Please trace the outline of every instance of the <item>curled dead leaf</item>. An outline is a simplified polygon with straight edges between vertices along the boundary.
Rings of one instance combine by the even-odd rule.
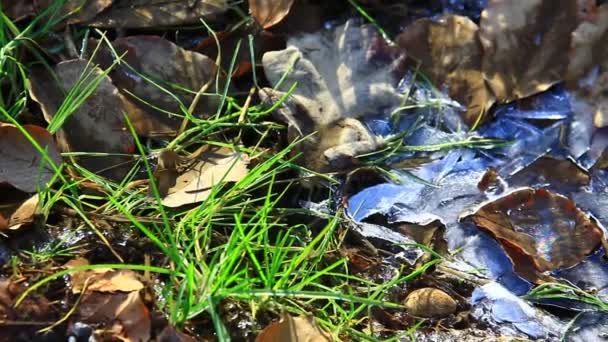
[[[39,211],[39,196],[36,194],[30,197],[11,188],[0,188],[0,230],[8,229],[15,230],[34,222],[35,216]]]
[[[275,25],[287,16],[295,0],[248,0],[250,11],[252,15],[261,27],[268,28]]]
[[[46,120],[51,121],[66,98],[66,94],[81,81],[79,85],[80,89],[92,84],[97,78],[101,78],[99,85],[67,118],[56,135],[59,147],[63,152],[95,152],[111,154],[102,157],[90,156],[77,157],[80,164],[93,172],[115,180],[121,180],[128,171],[133,158],[123,155],[132,153],[134,148],[133,138],[127,128],[123,113],[127,107],[125,100],[101,69],[94,67],[85,60],[70,60],[57,64],[54,69],[56,78],[45,70],[37,70],[30,73],[30,94],[33,99],[40,104]],[[112,154],[124,154],[118,156]]]
[[[41,190],[45,190],[55,174],[54,170],[24,134],[15,126],[11,124],[0,123],[0,163],[0,183],[7,183],[22,191],[31,193]],[[52,137],[47,130],[41,127],[32,125],[22,126],[42,148],[46,150],[49,158],[58,168],[62,162],[62,158]]]
[[[478,226],[491,234],[503,247],[513,262],[514,269],[520,275],[533,282],[538,282],[546,278],[540,273],[571,267],[579,263],[589,254],[603,243],[603,232],[595,220],[578,208],[573,201],[566,197],[543,189],[521,188],[484,204],[471,215],[466,217]]]
[[[486,84],[482,71],[482,47],[479,39],[478,26],[468,18],[461,16],[447,15],[435,21],[427,18],[420,19],[407,26],[404,32],[397,37],[398,45],[405,49],[409,57],[416,59],[420,64],[421,70],[428,75],[435,86],[441,89],[445,87],[452,98],[458,101],[467,108],[463,118],[469,125],[473,125],[487,112],[494,102],[494,96]]]
[[[285,313],[281,318],[280,321],[272,323],[263,329],[257,337],[255,341],[258,342],[273,342],[277,341],[286,342],[327,342],[331,341],[329,334],[324,331],[319,327],[314,318],[305,316],[293,317]]]
[[[423,288],[412,291],[406,298],[404,304],[408,313],[416,317],[431,318],[439,318],[447,316],[456,312],[457,304],[455,300],[443,291],[435,288]]]

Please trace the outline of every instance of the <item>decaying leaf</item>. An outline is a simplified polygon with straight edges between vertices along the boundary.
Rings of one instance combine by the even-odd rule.
[[[39,208],[39,198],[38,193],[30,197],[30,196],[24,193],[20,192],[13,188],[6,188],[0,187],[0,230],[9,229],[14,230],[33,222]]]
[[[571,104],[572,109],[583,116],[592,115],[594,127],[600,128],[608,126],[608,51],[605,47],[608,40],[608,4],[604,4],[596,9],[588,19],[581,23],[573,33],[572,43],[570,49],[570,62],[568,66],[567,81],[569,87],[572,91]]]
[[[113,0],[65,0],[62,6],[58,10],[56,15],[59,16],[69,15],[68,19],[68,23],[76,23],[93,19],[99,13],[112,4]],[[14,20],[19,20],[29,16],[33,16],[41,13],[58,1],[52,0],[22,0],[18,1],[8,0],[2,0],[2,11]]]
[[[149,341],[151,325],[149,310],[143,302],[138,291],[131,292],[122,292],[112,293],[90,292],[85,293],[74,315],[73,319],[81,322],[93,324],[101,328],[96,333],[98,340],[114,340],[118,339],[123,341],[136,342]]]
[[[92,270],[73,272],[71,281],[73,293],[81,293],[82,298],[72,318],[72,322],[80,322],[93,324],[100,328],[95,332],[96,337],[102,340],[111,339],[117,339],[135,342],[148,341],[150,337],[151,325],[149,310],[144,303],[139,292],[144,286],[137,278],[135,272],[128,270],[92,269]],[[88,261],[83,258],[77,258],[65,264],[67,268],[87,265]]]
[[[109,292],[113,292],[120,291],[125,292],[138,291],[144,288],[143,284],[138,278],[136,272],[129,270],[115,270],[107,268],[97,268],[95,269],[75,272],[71,274],[71,278],[72,292],[76,294],[82,292],[86,285],[86,291]],[[81,258],[76,258],[66,263],[65,267],[70,268],[80,266],[84,266],[89,264],[88,260]]]
[[[408,56],[417,59],[420,63],[420,67],[438,88],[447,88],[449,95],[467,108],[463,119],[472,126],[494,103],[494,98],[485,81],[482,72],[482,48],[479,38],[477,25],[468,18],[460,16],[444,16],[440,20],[420,19],[406,27],[405,31],[397,37],[398,44],[405,49]]]
[[[97,152],[110,154],[106,156],[82,156],[78,158],[79,163],[86,168],[103,176],[116,180],[121,180],[129,169],[132,158],[127,156],[116,156],[111,154],[129,154],[133,152],[134,146],[133,138],[127,128],[123,113],[128,106],[108,77],[103,76],[103,70],[92,66],[85,60],[70,60],[58,64],[54,69],[56,79],[47,70],[38,70],[30,73],[30,96],[41,105],[46,120],[50,122],[66,98],[66,94],[82,79],[81,87],[91,84],[95,78],[102,77],[101,81],[95,90],[67,118],[56,136],[60,149],[65,152]]]
[[[295,0],[248,0],[250,11],[252,15],[263,28],[268,28],[278,23],[287,16]]]
[[[407,297],[404,304],[408,313],[416,317],[431,318],[439,318],[447,316],[456,312],[457,304],[455,300],[442,290],[431,288],[423,288],[412,291]]]
[[[468,218],[479,227],[489,232],[494,238],[500,242],[513,262],[515,271],[532,282],[536,282],[546,279],[539,273],[571,267],[579,263],[586,256],[601,245],[604,237],[601,229],[596,222],[576,206],[573,201],[564,196],[550,192],[544,189],[522,188],[483,205]]]
[[[256,342],[273,342],[277,341],[292,342],[328,342],[332,340],[328,334],[320,328],[313,318],[304,316],[294,317],[284,314],[280,321],[272,323],[262,330],[262,332],[256,337]]]
[[[16,126],[10,124],[0,123],[0,162],[0,183],[6,183],[22,191],[31,193],[46,189],[48,185],[55,173],[53,169],[41,154]],[[41,127],[32,125],[25,125],[23,127],[47,153],[51,161],[58,167],[62,164],[62,159],[52,137],[47,130]]]
[[[101,13],[87,24],[99,27],[126,28],[143,28],[173,26],[192,24],[197,24],[201,18],[206,20],[213,19],[217,17],[227,10],[229,4],[224,0],[197,0],[193,1],[173,0],[114,0],[114,4],[107,10]]]
[[[354,26],[350,21],[332,31],[308,34],[289,39],[286,50],[267,52],[262,60],[266,76],[275,86],[286,73],[285,80],[275,89],[266,88],[259,92],[264,101],[271,103],[277,102],[294,83],[299,83],[289,98],[279,107],[275,114],[288,124],[288,136],[291,141],[307,137],[305,141],[297,146],[295,152],[303,152],[300,162],[306,166],[319,171],[328,171],[347,168],[352,165],[357,155],[372,151],[382,146],[384,140],[373,135],[359,119],[376,115],[385,117],[400,104],[401,97],[394,86],[397,82],[396,75],[402,65],[403,60],[398,50],[389,47],[372,26]]]
[[[20,340],[19,337],[28,336],[32,336],[39,327],[38,325],[34,325],[31,323],[40,322],[45,322],[45,324],[55,319],[52,314],[49,301],[45,297],[31,295],[27,297],[16,307],[14,305],[19,295],[23,293],[25,287],[3,276],[0,280],[0,320],[2,327],[0,330],[0,340],[9,341]],[[31,324],[12,324],[14,322],[27,322]]]
[[[568,54],[572,34],[579,22],[578,14],[582,12],[583,1],[561,0],[533,0],[521,2],[490,0],[486,9],[482,12],[479,32],[484,54],[482,69],[488,83],[498,101],[506,102],[526,97],[545,90],[563,79],[568,63]]]
[[[199,98],[198,103],[191,114],[197,117],[204,117],[216,112],[220,102],[221,85],[214,81],[217,69],[214,61],[202,54],[186,50],[167,40],[156,36],[130,36],[114,40],[112,44],[119,57],[123,55],[121,63],[114,68],[110,74],[112,81],[120,90],[140,110],[132,110],[128,113],[130,119],[139,134],[146,136],[161,136],[174,135],[182,123],[184,115],[183,109],[188,109],[201,88],[208,85],[204,95]],[[107,68],[113,63],[115,58],[109,48],[103,48],[96,59],[102,67]]]
[[[214,186],[220,183],[236,182],[242,179],[247,175],[248,171],[247,167],[248,161],[247,157],[241,153],[237,153],[227,148],[219,148],[211,147],[199,155],[186,170],[175,179],[174,183],[175,185],[169,188],[167,194],[162,200],[162,204],[169,207],[178,207],[183,205],[201,202],[205,200],[211,192]]]

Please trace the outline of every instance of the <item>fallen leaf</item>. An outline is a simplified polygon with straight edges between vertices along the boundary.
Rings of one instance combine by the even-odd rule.
[[[54,15],[58,16],[68,16],[67,23],[77,23],[92,19],[99,13],[112,4],[112,0],[65,0],[63,4]],[[26,17],[33,16],[41,13],[58,1],[52,0],[28,0],[12,1],[2,0],[2,10],[11,18],[16,21],[20,20]]]
[[[463,119],[470,125],[481,119],[494,103],[494,98],[484,79],[482,71],[482,50],[477,25],[466,17],[449,15],[436,20],[426,18],[418,20],[406,27],[405,31],[397,37],[398,45],[405,49],[409,57],[417,59],[423,72],[429,76],[434,85],[440,89],[447,88],[448,94],[467,108]]]
[[[322,330],[313,318],[305,316],[293,317],[284,313],[280,321],[272,323],[263,329],[257,337],[255,341],[258,342],[273,342],[277,341],[286,342],[320,342],[331,341],[329,334]]]
[[[597,8],[589,19],[582,22],[572,34],[572,43],[570,49],[570,59],[566,80],[572,94],[570,98],[572,110],[584,116],[592,115],[594,127],[599,128],[608,126],[608,51],[604,48],[608,40],[608,3]]]
[[[292,95],[273,113],[288,124],[288,139],[292,141],[308,137],[296,147],[293,153],[302,153],[301,164],[318,171],[333,171],[350,167],[356,162],[356,156],[377,149],[384,144],[383,139],[372,134],[359,119],[375,115],[387,117],[400,103],[401,97],[394,86],[403,61],[400,50],[389,47],[371,25],[358,27],[349,22],[332,31],[303,35],[289,39],[286,50],[267,52],[262,60],[266,76],[273,85],[285,76],[284,81],[277,89],[263,88],[260,95],[265,103],[276,103],[295,82],[299,83]]]
[[[479,227],[489,232],[503,247],[513,262],[514,269],[520,275],[533,282],[538,282],[546,278],[540,273],[571,267],[581,262],[585,257],[602,244],[603,236],[602,230],[598,227],[594,220],[577,207],[573,201],[564,196],[542,189],[522,188],[484,204],[471,215],[466,217]]]
[[[224,0],[200,0],[194,1],[172,0],[115,0],[112,6],[87,23],[89,25],[99,27],[126,28],[155,28],[169,26],[178,26],[192,24],[200,24],[200,19],[210,20],[218,17],[228,9],[228,3]]]
[[[526,97],[546,90],[563,79],[568,63],[568,53],[571,42],[571,34],[577,26],[580,19],[578,15],[585,8],[581,1],[563,0],[533,0],[521,2],[490,0],[481,17],[479,34],[483,50],[482,70],[489,86],[499,102],[507,102]]]
[[[211,147],[197,158],[192,161],[192,165],[175,179],[175,185],[168,189],[168,194],[162,199],[162,204],[169,207],[178,207],[183,205],[201,202],[205,200],[211,192],[214,186],[221,183],[236,182],[242,179],[247,175],[248,171],[247,167],[248,161],[246,156],[240,153],[233,152],[232,149]]]
[[[196,342],[195,338],[191,336],[179,331],[173,326],[167,325],[160,334],[157,338],[156,342]]]
[[[131,36],[114,40],[112,45],[119,57],[124,54],[120,63],[109,74],[117,88],[138,108],[129,112],[129,118],[139,134],[146,136],[166,136],[175,135],[183,120],[184,114],[181,108],[189,108],[199,90],[208,83],[208,87],[191,114],[199,118],[215,114],[219,105],[222,90],[222,82],[216,84],[215,79],[217,68],[214,61],[202,54],[186,50],[167,40],[156,36]],[[109,48],[102,48],[95,60],[104,68],[110,67],[116,58]],[[169,89],[170,94],[158,86]]]
[[[0,193],[2,194],[0,202],[0,230],[8,229],[15,230],[20,228],[25,225],[31,224],[34,220],[35,216],[38,212],[39,206],[39,196],[36,194],[30,197],[11,188],[0,188]]]
[[[71,274],[71,280],[72,292],[76,294],[81,293],[86,286],[86,291],[109,292],[113,292],[120,291],[125,292],[138,291],[144,288],[143,283],[138,279],[137,275],[134,271],[125,269],[121,270],[115,270],[107,268],[97,268],[84,271],[78,271]],[[88,260],[81,258],[76,258],[65,264],[65,268],[72,268],[80,266],[84,266],[89,264]]]
[[[0,329],[0,340],[7,341],[19,340],[18,336],[34,336],[35,332],[40,327],[31,323],[44,322],[43,324],[56,319],[50,309],[50,303],[45,297],[33,295],[26,297],[16,308],[14,305],[17,299],[25,290],[23,286],[7,278],[2,277],[0,280],[0,322],[2,322],[2,329]],[[27,322],[31,324],[18,324],[11,325],[10,322]]]
[[[30,96],[41,105],[46,120],[50,123],[57,111],[65,100],[67,94],[85,74],[82,86],[89,84],[97,77],[103,77],[98,86],[71,115],[67,118],[56,136],[60,149],[65,152],[96,152],[114,154],[132,154],[134,147],[133,138],[127,128],[123,113],[128,105],[108,77],[102,75],[103,70],[92,66],[86,60],[71,60],[57,64],[54,69],[57,80],[47,70],[38,70],[30,73]],[[117,181],[121,180],[129,169],[133,158],[126,156],[117,156],[110,155],[102,157],[88,156],[81,156],[77,158],[81,165],[93,172]]]
[[[100,340],[114,340],[118,338],[123,341],[131,341],[135,342],[146,341],[150,340],[151,324],[149,310],[144,303],[139,292],[144,286],[137,278],[136,272],[129,270],[115,270],[107,268],[100,268],[83,271],[78,271],[71,274],[72,292],[76,294],[81,293],[81,299],[71,320],[72,324],[78,322],[94,324],[99,328],[95,333]],[[89,264],[88,260],[81,258],[76,258],[66,263],[65,267],[72,268]]]
[[[412,291],[405,300],[404,304],[407,311],[410,314],[417,317],[428,318],[439,318],[447,316],[456,312],[457,304],[455,300],[442,290],[431,288],[423,288]]]
[[[261,27],[268,28],[275,25],[285,18],[289,12],[295,0],[248,0],[249,7],[251,14],[256,20]]]
[[[285,48],[285,40],[281,36],[265,30],[261,30],[253,25],[244,25],[234,30],[215,32],[220,46],[221,59],[220,64],[223,70],[229,70],[233,58],[235,58],[235,65],[231,77],[238,78],[249,74],[253,67],[250,49],[247,46],[248,35],[251,35],[256,43],[253,45],[254,61],[258,64],[265,52],[283,49]],[[200,52],[212,59],[216,60],[218,52],[216,42],[214,37],[208,37],[195,46],[193,50]],[[235,57],[237,44],[241,43],[238,52]],[[254,67],[259,67],[259,64]]]
[[[149,310],[143,302],[138,291],[128,292],[107,293],[92,291],[87,291],[84,295],[74,314],[73,321],[77,321],[94,324],[99,328],[96,333],[98,340],[114,340],[118,339],[127,342],[142,342],[150,340],[151,323]]]
[[[40,153],[22,132],[15,126],[11,124],[0,123],[0,154],[2,157],[0,160],[0,183],[7,183],[22,191],[30,193],[36,192],[39,190],[45,190],[55,174],[53,169]],[[58,168],[62,162],[62,158],[52,137],[47,130],[41,127],[32,125],[22,126],[36,141],[42,148],[46,149],[49,158]]]

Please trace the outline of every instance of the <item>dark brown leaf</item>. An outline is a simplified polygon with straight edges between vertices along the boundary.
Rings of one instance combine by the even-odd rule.
[[[57,133],[57,139],[60,149],[65,152],[97,152],[115,154],[131,154],[134,150],[134,143],[133,138],[127,128],[123,115],[128,107],[125,100],[119,93],[108,77],[102,75],[102,70],[91,66],[86,60],[70,60],[58,64],[54,69],[57,79],[45,70],[40,70],[30,73],[30,93],[33,99],[40,103],[46,120],[51,122],[69,90],[75,86],[79,80],[85,76],[82,85],[90,84],[96,77],[102,77],[101,82],[94,92],[68,117],[61,128]],[[78,158],[80,164],[92,171],[115,180],[121,180],[130,168],[131,157],[109,155],[101,157],[90,156],[83,156]]]
[[[252,15],[261,27],[268,28],[275,25],[285,18],[289,12],[295,0],[248,0],[250,11]]]
[[[472,125],[482,117],[494,102],[494,98],[485,81],[481,71],[482,61],[482,49],[476,24],[466,17],[448,15],[437,21],[429,19],[420,19],[408,26],[405,31],[397,37],[398,44],[405,49],[407,54],[421,63],[420,67],[430,78],[435,86],[441,89],[445,87],[452,98],[458,101],[467,108],[464,118],[467,123]]]
[[[182,108],[190,108],[197,92],[208,83],[208,87],[191,114],[197,117],[204,117],[215,113],[219,104],[223,85],[215,83],[216,66],[214,61],[202,54],[186,50],[167,40],[156,36],[130,36],[111,42],[118,55],[124,55],[121,64],[117,65],[110,75],[113,82],[139,110],[131,110],[129,117],[139,134],[146,136],[167,136],[174,135],[182,122],[184,114]],[[102,67],[107,68],[113,63],[115,56],[105,47],[100,53],[97,59]],[[171,94],[158,87],[167,88]]]
[[[16,126],[10,124],[0,123],[0,162],[0,183],[7,183],[25,192],[31,193],[46,189],[48,184],[51,180],[55,173],[53,169],[40,153]],[[44,128],[32,125],[25,125],[24,128],[37,142],[40,146],[46,150],[51,161],[58,167],[62,164],[62,158],[52,137]]]
[[[523,98],[543,91],[563,79],[568,63],[568,53],[571,42],[571,34],[579,23],[579,13],[583,12],[583,5],[581,1],[565,0],[533,0],[520,2],[496,0],[490,0],[486,9],[482,12],[479,32],[484,54],[482,69],[484,75],[498,102],[506,102]]]

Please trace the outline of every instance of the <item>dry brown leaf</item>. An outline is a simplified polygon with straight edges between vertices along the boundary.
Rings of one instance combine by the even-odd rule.
[[[142,300],[138,291],[127,292],[107,293],[92,291],[86,291],[80,303],[77,308],[73,318],[75,322],[91,323],[100,328],[96,332],[98,340],[106,341],[118,339],[127,342],[144,342],[150,340],[151,322],[149,310]]]
[[[405,31],[397,37],[398,44],[405,49],[407,54],[420,62],[421,69],[428,75],[435,86],[441,89],[445,87],[451,97],[459,102],[468,109],[464,114],[464,120],[471,126],[484,115],[494,102],[494,98],[485,81],[481,71],[482,61],[482,47],[479,39],[478,28],[476,24],[466,17],[449,15],[437,21],[425,18],[418,20],[406,27]]]
[[[204,117],[215,113],[219,105],[223,85],[215,83],[216,67],[214,61],[202,54],[186,50],[167,40],[156,36],[131,36],[114,40],[112,44],[119,56],[125,54],[121,63],[114,68],[110,74],[112,81],[137,108],[129,110],[129,118],[139,134],[146,136],[174,136],[183,120],[183,113],[180,108],[189,108],[197,93],[202,87],[210,82],[208,88],[194,109],[192,114],[197,117]],[[109,67],[115,60],[109,48],[102,48],[96,59],[103,68]],[[170,90],[171,95],[143,77],[148,78],[159,85]],[[177,88],[190,89],[190,93]]]
[[[378,149],[385,142],[379,137],[372,135],[359,119],[375,115],[386,116],[400,104],[401,96],[394,87],[397,81],[396,76],[401,70],[403,59],[400,51],[389,47],[372,26],[356,26],[349,22],[333,31],[302,35],[289,39],[286,50],[267,52],[262,60],[266,76],[272,84],[276,84],[286,73],[285,80],[277,90],[265,88],[259,94],[266,103],[276,103],[294,83],[299,83],[292,95],[273,113],[288,124],[288,140],[293,141],[307,137],[304,142],[296,146],[294,153],[303,153],[299,163],[318,171],[334,171],[351,167],[356,161],[356,156]]]
[[[72,292],[76,294],[82,292],[86,284],[86,291],[109,292],[113,292],[120,291],[125,292],[138,291],[144,288],[143,284],[138,278],[137,274],[131,270],[115,270],[107,268],[97,268],[95,269],[75,272],[71,274],[71,278]],[[65,267],[70,268],[87,265],[90,263],[84,258],[76,258],[65,264]]]
[[[194,1],[172,0],[115,0],[112,6],[87,23],[92,26],[101,27],[124,28],[153,28],[193,24],[200,24],[201,19],[209,20],[217,18],[229,8],[226,0],[198,0]]]
[[[7,183],[22,191],[31,193],[46,189],[48,184],[51,180],[55,173],[50,165],[46,162],[38,151],[16,126],[10,124],[0,123],[0,162],[0,183]],[[62,162],[62,158],[52,137],[47,130],[41,127],[32,125],[22,126],[37,142],[42,148],[46,149],[49,157],[58,168]]]
[[[175,179],[175,185],[168,190],[168,194],[162,199],[162,204],[169,207],[178,207],[183,205],[201,202],[207,198],[216,184],[230,182],[236,182],[244,178],[248,172],[247,166],[248,160],[246,155],[232,151],[232,149],[211,147],[196,159],[192,161],[192,165]]]
[[[564,0],[533,0],[516,2],[512,1],[490,0],[486,9],[482,12],[479,32],[484,54],[482,69],[485,77],[498,102],[507,102],[526,97],[545,90],[563,79],[568,63],[568,53],[571,42],[571,34],[579,24],[579,14],[584,11],[582,1]]]
[[[123,113],[128,107],[125,100],[119,93],[108,77],[102,75],[102,69],[90,66],[86,60],[72,60],[59,63],[54,69],[58,81],[45,70],[40,70],[30,73],[30,96],[41,105],[46,120],[50,122],[61,105],[70,89],[75,86],[82,75],[86,75],[83,85],[89,84],[96,77],[102,77],[101,82],[94,92],[68,117],[56,136],[60,149],[65,152],[94,152],[128,154],[134,152],[134,143],[133,138],[127,128]],[[131,157],[109,155],[101,157],[93,157],[83,156],[78,158],[79,163],[91,171],[114,180],[121,180],[129,169],[132,161]]]
[[[573,201],[564,196],[542,189],[522,188],[482,205],[476,212],[467,217],[479,227],[489,232],[503,247],[513,262],[515,271],[530,281],[539,282],[547,279],[542,272],[567,268],[578,264],[586,256],[602,244],[604,238],[602,231],[594,220],[577,207]]]
[[[268,28],[277,24],[287,16],[295,0],[248,0],[250,11],[252,15],[263,28]]]
[[[330,335],[319,327],[314,318],[305,316],[293,317],[287,314],[284,314],[280,321],[272,323],[263,329],[254,341],[259,342],[326,342],[332,341]]]

